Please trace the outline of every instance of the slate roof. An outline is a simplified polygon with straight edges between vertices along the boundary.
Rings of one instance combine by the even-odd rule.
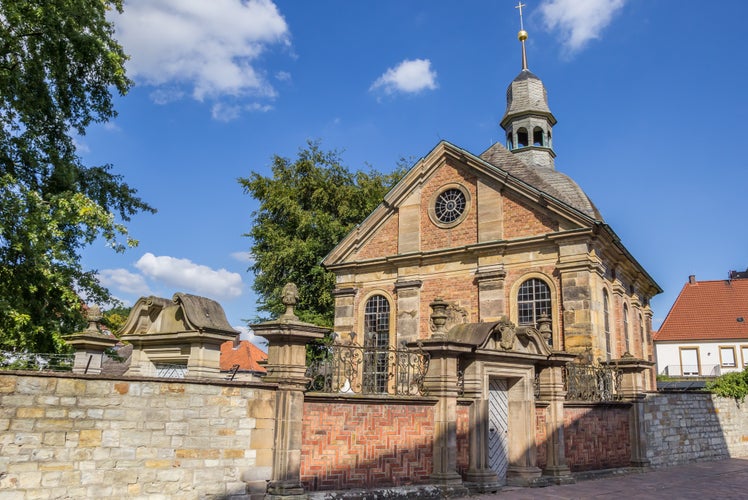
[[[601,214],[583,190],[568,176],[551,168],[536,166],[530,166],[519,159],[499,143],[495,143],[480,155],[480,158],[539,190],[544,192],[574,208],[586,215],[596,220],[603,221]]]
[[[736,279],[734,280],[700,281],[693,280],[686,283],[668,314],[659,331],[654,334],[654,341],[703,341],[748,339],[748,279]]]
[[[248,340],[243,340],[236,344],[232,341],[225,342],[221,345],[220,368],[224,372],[232,369],[233,365],[238,364],[241,371],[248,371],[265,373],[266,369],[258,363],[267,360],[268,355]]]

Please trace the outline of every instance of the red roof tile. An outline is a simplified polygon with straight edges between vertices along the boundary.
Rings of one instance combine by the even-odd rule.
[[[698,281],[686,283],[667,316],[659,331],[654,334],[654,341],[748,339],[748,279],[734,279],[736,280]]]
[[[234,364],[238,364],[243,371],[266,372],[265,368],[258,363],[267,359],[269,356],[249,341],[244,340],[235,345],[234,341],[230,341],[224,342],[221,346],[220,369],[226,371],[231,370]]]

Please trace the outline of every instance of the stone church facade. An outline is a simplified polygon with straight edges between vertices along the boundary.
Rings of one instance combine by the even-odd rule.
[[[430,337],[433,332],[430,304],[439,298],[448,303],[448,328],[460,323],[495,322],[506,316],[514,325],[537,327],[540,318],[551,318],[551,348],[583,355],[587,361],[605,361],[630,355],[647,361],[653,358],[650,299],[662,290],[629,252],[586,194],[571,178],[556,170],[551,131],[557,120],[548,107],[546,87],[527,67],[523,52],[523,69],[507,88],[507,109],[500,123],[506,134],[506,147],[497,143],[478,155],[443,140],[412,167],[379,206],[322,261],[336,275],[335,332],[346,339],[352,332],[358,344],[390,348]]]

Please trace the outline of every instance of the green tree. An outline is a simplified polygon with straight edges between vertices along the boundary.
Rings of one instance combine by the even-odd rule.
[[[123,66],[126,56],[114,37],[114,26],[106,20],[107,10],[122,9],[122,0],[0,0],[0,348],[42,351],[53,351],[63,347],[59,337],[82,326],[81,298],[102,303],[110,298],[107,290],[100,285],[93,270],[84,270],[80,262],[80,250],[102,236],[117,252],[137,243],[129,237],[124,223],[136,212],[154,210],[136,196],[136,192],[111,170],[111,165],[85,166],[76,150],[75,137],[83,136],[88,126],[115,117],[112,90],[124,95],[131,85]]]
[[[269,314],[257,320],[275,318],[285,310],[280,300],[282,287],[288,282],[296,283],[299,290],[299,304],[295,312],[301,320],[329,327],[333,325],[334,303],[332,294],[335,276],[321,265],[322,260],[342,238],[375,209],[389,190],[404,174],[403,161],[391,174],[383,174],[374,170],[352,172],[341,163],[339,153],[322,151],[318,142],[309,141],[306,148],[301,148],[295,161],[275,155],[272,162],[272,177],[266,177],[254,172],[247,178],[238,179],[246,192],[260,202],[259,209],[252,214],[252,229],[245,235],[252,239],[251,251],[254,261],[251,269],[255,275],[253,288],[258,295],[258,310]]]

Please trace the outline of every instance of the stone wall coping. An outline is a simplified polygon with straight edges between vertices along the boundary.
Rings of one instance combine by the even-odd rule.
[[[372,404],[385,405],[389,404],[394,405],[425,405],[432,406],[436,405],[439,399],[435,397],[415,396],[370,395],[350,394],[336,394],[307,392],[305,395],[305,402],[326,403]]]
[[[614,407],[629,408],[633,404],[629,401],[602,401],[598,402],[580,401],[564,401],[564,408],[580,408],[589,407],[587,408]]]
[[[69,372],[39,371],[11,370],[1,370],[0,377],[7,375],[30,377],[75,379],[90,380],[102,380],[120,382],[145,382],[168,383],[174,384],[179,383],[199,385],[209,385],[253,388],[271,390],[275,390],[279,387],[277,383],[259,381],[225,380],[221,379],[177,378],[153,377],[119,375],[115,376],[96,374],[81,374]]]

